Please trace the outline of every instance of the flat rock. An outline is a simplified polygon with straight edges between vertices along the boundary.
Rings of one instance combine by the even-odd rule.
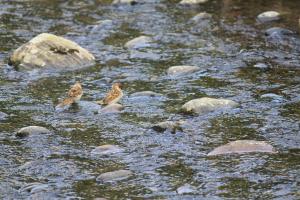
[[[216,109],[232,108],[238,106],[238,103],[235,102],[231,100],[223,99],[218,99],[206,97],[201,98],[192,100],[191,100],[186,103],[182,106],[182,110],[186,112],[190,112],[199,113],[197,114],[205,113],[211,111],[218,110]]]
[[[7,119],[8,115],[8,114],[5,113],[0,111],[0,121],[3,120]]]
[[[279,13],[275,11],[268,11],[264,12],[258,15],[257,18],[259,21],[264,23],[265,22],[275,21],[280,19],[280,13]]]
[[[94,56],[74,42],[61,37],[46,33],[42,33],[20,47],[14,51],[9,60],[9,64],[10,64],[18,68],[27,69],[48,68],[52,69],[67,70],[74,70],[93,65],[95,64],[95,60]]]
[[[114,104],[110,104],[104,107],[100,110],[100,113],[117,113],[123,110],[125,108],[120,104],[116,103]]]
[[[43,127],[37,126],[27,126],[29,127],[24,127],[19,130],[16,134],[16,136],[21,137],[25,137],[29,135],[36,134],[47,134],[51,132],[47,129]]]
[[[161,96],[163,95],[152,91],[142,91],[140,92],[136,92],[132,94],[131,93],[131,97],[139,97],[143,96],[154,97]]]
[[[151,38],[147,36],[140,36],[138,37],[133,39],[129,41],[125,44],[125,47],[129,49],[139,49],[141,48],[150,47],[152,42],[153,42],[152,38]]]
[[[108,155],[118,153],[123,151],[124,150],[119,147],[115,145],[112,145],[108,144],[106,145],[102,145],[97,147],[91,151],[91,155],[93,156],[102,155]]]
[[[170,67],[167,71],[168,75],[174,75],[172,76],[181,75],[192,73],[200,70],[200,67],[194,66],[188,66],[182,65],[184,66],[174,66]]]
[[[237,140],[221,146],[216,148],[207,155],[210,156],[226,154],[240,154],[256,152],[272,153],[276,153],[276,152],[273,146],[264,141],[246,140]]]
[[[207,2],[210,0],[182,0],[182,2],[181,0],[179,4],[183,5],[187,5],[202,4]]]
[[[196,192],[196,188],[195,187],[190,185],[191,184],[186,184],[178,188],[176,189],[178,190],[176,190],[178,194],[190,194]]]
[[[133,175],[133,174],[134,173],[129,170],[116,170],[118,171],[107,172],[100,175],[96,178],[96,181],[99,182],[113,182],[123,180],[128,178]]]

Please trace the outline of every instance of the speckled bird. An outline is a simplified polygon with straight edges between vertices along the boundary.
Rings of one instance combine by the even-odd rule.
[[[76,82],[71,88],[68,92],[68,97],[61,102],[61,103],[56,106],[57,107],[62,107],[70,105],[79,101],[83,94],[83,90],[81,85],[80,82]]]
[[[123,97],[123,93],[121,89],[122,86],[121,83],[115,83],[112,85],[112,89],[109,91],[104,99],[100,101],[95,102],[102,105],[107,105],[116,103]]]

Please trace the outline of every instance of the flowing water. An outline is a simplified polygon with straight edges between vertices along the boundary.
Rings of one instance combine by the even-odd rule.
[[[112,199],[300,199],[300,124],[300,54],[297,46],[272,43],[266,40],[265,30],[271,27],[283,27],[297,32],[300,4],[295,0],[241,1],[221,0],[211,1],[200,6],[188,7],[179,6],[177,0],[150,0],[143,4],[112,6],[110,0],[47,0],[0,0],[0,111],[9,115],[0,121],[0,199],[91,199],[99,197]],[[52,33],[73,40],[94,54],[97,61],[96,65],[82,70],[65,72],[19,71],[7,64],[9,55],[21,45],[42,32]],[[83,104],[101,99],[114,82],[119,81],[124,84],[124,97],[121,102],[125,109],[117,114],[98,114],[80,105],[66,112],[56,112],[54,107],[76,81],[80,81],[84,87]],[[205,155],[216,147],[238,139],[265,140],[276,148],[278,154],[250,154],[209,157]],[[203,115],[184,115],[179,108],[187,101],[205,96],[232,99],[241,105],[237,108],[222,112],[214,112]],[[134,175],[128,179],[109,183],[96,182],[96,177],[102,173],[121,169],[131,170]],[[187,124],[182,131],[161,133],[151,129],[154,124],[167,120],[186,120]],[[125,42],[142,35],[153,37],[154,43],[149,47],[138,50],[129,50],[124,47]],[[200,71],[174,78],[167,75],[166,70],[172,65],[193,65],[201,67]],[[37,125],[51,129],[51,134],[33,135],[20,139],[14,135],[21,127]],[[89,153],[98,145],[114,144],[124,149],[121,153],[95,157]],[[256,15],[269,10],[276,10],[282,14],[281,20],[264,24],[257,22]],[[157,92],[162,96],[148,97],[135,97],[130,94],[147,90]],[[212,13],[212,18],[196,21],[190,20],[199,12]],[[194,192],[179,194],[176,189],[188,183]],[[258,63],[265,63],[266,67],[254,67]]]

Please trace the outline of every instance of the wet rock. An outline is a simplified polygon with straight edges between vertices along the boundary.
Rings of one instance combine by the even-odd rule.
[[[103,155],[107,155],[112,154],[119,153],[123,151],[124,150],[119,147],[114,145],[106,144],[108,145],[105,145],[99,146],[92,150],[91,153],[92,156]]]
[[[264,94],[260,96],[260,98],[265,99],[270,99],[273,101],[271,102],[275,102],[279,103],[284,101],[284,98],[282,96],[272,93],[266,93],[268,94]]]
[[[210,156],[226,154],[239,154],[257,152],[272,153],[276,153],[276,152],[273,146],[264,141],[246,140],[237,140],[221,146],[216,148],[207,155]]]
[[[204,113],[211,111],[218,110],[216,109],[232,108],[238,106],[238,103],[235,102],[231,100],[223,99],[217,99],[205,97],[197,99],[195,99],[190,101],[186,103],[182,106],[182,110],[186,112],[194,112],[199,114]]]
[[[182,127],[181,126],[186,122],[179,120],[181,121],[174,121],[176,122],[170,121],[161,122],[157,124],[155,124],[152,128],[152,129],[159,132],[163,132],[167,130],[168,130],[173,133],[176,133],[177,129],[178,131],[182,131]]]
[[[30,192],[31,194],[40,192],[45,191],[46,191],[50,188],[49,187],[47,184],[37,183],[39,182],[35,182],[28,184],[20,190],[23,191]]]
[[[115,0],[111,3],[114,4],[125,4],[134,5],[138,3],[138,0]]]
[[[257,17],[258,21],[263,22],[263,23],[266,22],[275,21],[280,19],[280,13],[279,13],[275,11],[267,11],[265,12],[264,12],[258,15]]]
[[[207,20],[212,18],[212,15],[208,13],[204,12],[200,12],[202,13],[199,13],[192,18],[191,20],[195,22],[199,22],[203,20]]]
[[[188,194],[196,192],[196,188],[195,187],[190,185],[191,184],[186,184],[178,188],[176,189],[178,190],[176,190],[178,194]]]
[[[54,35],[46,33],[42,33],[20,47],[14,51],[10,58],[10,64],[18,68],[26,69],[47,68],[63,70],[73,70],[89,66],[95,64],[95,60],[94,56],[74,42]]]
[[[106,106],[100,110],[100,113],[116,113],[121,111],[125,108],[120,104],[114,103],[116,104],[110,104]]]
[[[151,52],[152,51],[144,52],[134,50],[133,49],[130,53],[130,58],[133,59],[140,59],[155,60],[159,60],[161,57],[162,56],[157,53]]]
[[[181,0],[179,4],[184,5],[189,5],[200,4],[208,2],[210,0],[182,0],[182,2]]]
[[[267,69],[268,67],[269,66],[263,63],[258,63],[254,65],[255,68],[262,69]]]
[[[5,113],[0,111],[0,121],[7,119],[8,115],[8,114]]]
[[[43,127],[37,126],[27,126],[29,127],[24,127],[19,130],[16,134],[16,136],[21,137],[25,137],[29,135],[44,134],[52,133],[49,130]]]
[[[152,38],[151,38],[147,36],[140,36],[138,37],[133,39],[129,41],[125,44],[125,47],[129,49],[139,49],[141,48],[150,47],[152,42],[153,42]]]
[[[196,66],[174,66],[170,67],[167,71],[168,75],[182,75],[192,73],[200,70],[200,68]]]
[[[116,171],[115,171],[104,173],[98,176],[96,179],[97,182],[111,182],[123,180],[128,178],[134,174],[129,170],[118,170]]]
[[[152,91],[143,91],[139,92],[136,92],[132,94],[131,93],[131,97],[134,97],[147,96],[151,97],[162,96],[162,94],[156,93]]]

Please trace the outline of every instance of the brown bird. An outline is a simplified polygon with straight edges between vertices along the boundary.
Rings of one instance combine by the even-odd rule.
[[[109,91],[104,99],[100,101],[96,101],[96,103],[103,105],[113,104],[118,102],[123,96],[123,93],[121,89],[122,86],[121,83],[115,83],[112,85],[112,89]]]
[[[83,94],[83,90],[81,84],[78,82],[76,82],[71,88],[68,92],[68,97],[61,102],[61,103],[56,106],[57,107],[62,107],[73,104],[74,103],[78,102]]]

